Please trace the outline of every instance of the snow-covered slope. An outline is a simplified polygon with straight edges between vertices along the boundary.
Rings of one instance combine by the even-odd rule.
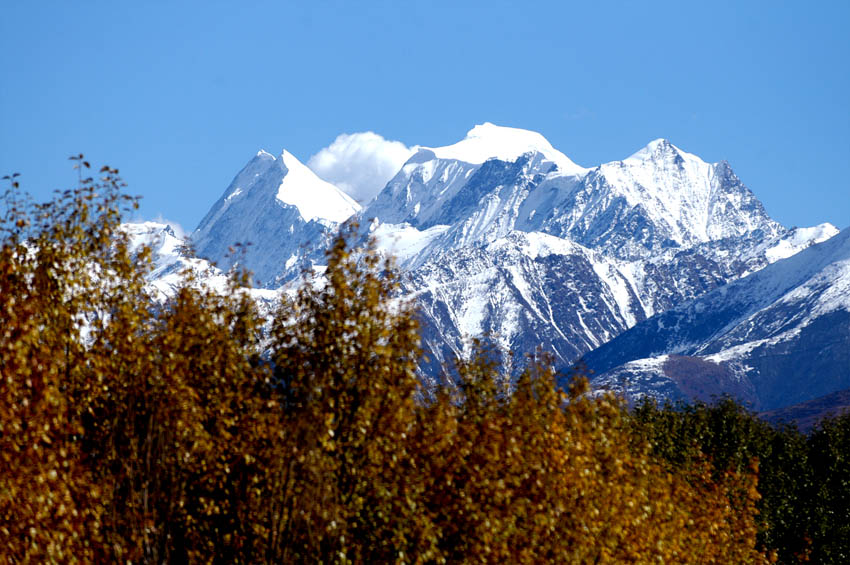
[[[487,336],[505,352],[533,353],[538,346],[554,354],[559,363],[566,364],[583,353],[603,343],[643,318],[642,309],[628,281],[616,265],[598,253],[566,240],[538,232],[529,233],[514,231],[485,245],[456,248],[446,251],[406,274],[403,287],[406,292],[415,298],[422,314],[424,343],[432,363],[427,372],[439,371],[440,364],[465,353],[473,337]]]
[[[306,264],[321,265],[326,244],[348,217],[360,223],[362,239],[373,235],[384,252],[396,255],[403,273],[403,289],[419,303],[430,365],[423,365],[423,374],[437,372],[441,363],[466,350],[472,338],[486,334],[519,359],[542,344],[564,367],[642,321],[729,286],[733,282],[834,236],[837,230],[829,225],[789,230],[774,221],[726,163],[708,163],[663,139],[656,140],[627,158],[591,168],[578,167],[539,133],[487,124],[476,126],[459,142],[443,147],[419,148],[363,211],[338,189],[320,180],[286,151],[279,159],[261,151],[237,176],[192,235],[199,254],[227,268],[237,261],[254,272],[260,285],[273,289],[294,278]],[[644,375],[660,363],[683,368],[675,350],[661,361],[641,362]],[[241,256],[231,257],[228,250],[236,241],[253,243]],[[702,375],[713,373],[701,365]]]
[[[222,273],[216,269],[212,272],[207,261],[193,257],[187,248],[184,240],[178,237],[170,226],[157,222],[123,223],[120,228],[127,234],[131,251],[135,253],[144,246],[150,247],[151,253],[152,270],[149,275],[150,287],[160,300],[173,296],[184,271],[190,271],[197,275],[207,272],[213,274],[205,276],[205,280],[215,287],[224,282]],[[222,280],[218,280],[219,275]]]
[[[464,140],[444,148],[419,150],[368,207],[357,215],[389,252],[396,253],[407,276],[406,288],[423,304],[423,316],[432,348],[446,350],[430,357],[440,359],[463,350],[468,337],[490,332],[505,347],[527,354],[542,342],[566,364],[642,319],[676,306],[835,233],[830,225],[790,232],[772,219],[726,163],[709,164],[663,140],[655,140],[629,158],[588,169],[576,166],[537,133],[485,124],[472,129]],[[552,252],[543,259],[528,253],[528,240],[546,239]],[[601,295],[621,297],[616,308],[602,307]],[[565,305],[546,318],[552,299]],[[573,270],[570,285],[557,274]],[[576,323],[563,322],[575,313],[580,317]]]
[[[420,148],[405,164],[399,172],[369,206],[363,216],[379,218],[383,223],[406,223],[423,228],[443,224],[451,224],[465,216],[484,197],[501,186],[513,193],[516,184],[527,185],[536,175],[554,172],[560,175],[580,176],[587,172],[555,148],[539,133],[485,123],[470,130],[464,139],[450,146],[435,148]],[[510,199],[510,195],[502,194],[501,202]]]
[[[539,195],[521,210],[520,219],[527,218],[527,226],[563,237],[569,237],[585,245],[626,260],[646,258],[668,248],[681,248],[726,238],[743,236],[758,231],[768,237],[780,234],[784,228],[768,217],[761,204],[741,182],[725,162],[709,164],[659,138],[627,159],[604,164],[591,170],[576,185],[557,178],[540,184]]]
[[[767,410],[800,402],[850,386],[850,231],[849,227],[833,237],[730,284],[718,288],[690,302],[648,319],[587,355],[585,359],[589,367],[601,373],[594,381],[599,386],[614,386],[625,381],[630,395],[657,394],[660,387],[668,391],[662,395],[703,396],[724,392],[736,393],[760,409]],[[704,384],[705,390],[695,390],[691,379],[696,365],[711,369],[718,377]],[[676,370],[668,364],[671,358],[691,369],[689,375]]]
[[[199,283],[218,292],[226,292],[229,287],[227,274],[205,260],[195,257],[187,241],[177,236],[170,226],[157,222],[122,223],[121,230],[128,235],[130,252],[137,253],[144,245],[151,250],[151,270],[147,277],[149,290],[157,300],[164,301],[174,296],[179,287],[183,285],[189,276]],[[250,288],[244,290],[250,294],[263,313],[270,314],[280,301],[280,290]]]
[[[472,164],[481,164],[490,159],[512,162],[527,153],[539,153],[547,160],[557,165],[558,169],[565,174],[580,174],[587,171],[573,162],[565,155],[556,149],[539,133],[522,129],[499,126],[486,122],[471,129],[464,139],[452,145],[438,148],[420,148],[417,161],[421,162],[425,155],[432,154],[435,159],[460,161]]]
[[[201,222],[192,237],[198,255],[214,262],[225,269],[238,262],[249,267],[253,272],[258,285],[271,288],[298,274],[305,260],[310,260],[320,243],[334,233],[338,225],[360,209],[355,201],[334,186],[322,180],[286,150],[277,158],[261,150],[240,172]],[[250,244],[240,253],[231,251],[235,243]]]
[[[379,219],[381,223],[426,229],[439,225],[454,226],[443,236],[442,247],[464,245],[481,238],[489,240],[506,235],[509,231],[540,232],[571,240],[623,260],[642,260],[670,249],[679,250],[708,242],[757,234],[767,239],[783,235],[785,228],[769,218],[759,202],[734,174],[727,163],[709,164],[663,140],[656,140],[627,159],[588,169],[577,167],[537,133],[485,124],[472,129],[464,140],[450,147],[419,150],[360,216]]]

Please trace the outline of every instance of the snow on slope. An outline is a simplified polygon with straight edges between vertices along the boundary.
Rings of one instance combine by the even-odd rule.
[[[631,394],[651,394],[662,380],[672,378],[668,366],[655,364],[656,371],[633,371],[634,366],[647,366],[646,359],[673,354],[688,356],[688,366],[712,366],[716,379],[708,383],[718,387],[714,392],[748,392],[747,400],[766,410],[802,401],[850,386],[850,229],[846,229],[837,235],[735,282],[717,289],[691,302],[645,321],[586,356],[587,365],[602,374],[596,379],[596,384],[608,386],[628,376]],[[688,383],[679,379],[676,385],[687,388]]]
[[[259,285],[273,288],[298,275],[305,263],[314,263],[323,259],[321,244],[334,234],[338,225],[360,209],[359,205],[336,187],[322,180],[284,149],[280,158],[276,159],[262,150],[242,169],[201,222],[192,237],[199,256],[211,260],[225,270],[238,262],[252,271]],[[235,243],[249,244],[240,255],[232,252]]]
[[[789,257],[814,244],[823,242],[839,233],[839,230],[831,224],[827,223],[823,223],[809,228],[794,228],[791,232],[789,237],[781,239],[776,244],[765,251],[766,258],[771,262]]]
[[[760,232],[767,239],[783,235],[784,228],[769,218],[760,203],[724,163],[709,164],[663,140],[655,140],[629,158],[588,169],[574,167],[538,133],[486,124],[473,128],[464,140],[444,148],[422,149],[409,160],[360,216],[389,224],[405,224],[420,230],[437,225],[452,225],[440,242],[443,247],[469,244],[477,240],[490,241],[514,230],[545,233],[570,240],[623,260],[646,260],[667,250],[688,248],[703,243]]]
[[[435,148],[422,147],[415,162],[421,162],[425,158],[432,155],[438,159],[463,161],[472,164],[480,164],[490,159],[498,159],[504,161],[514,161],[524,154],[537,152],[557,165],[562,174],[575,175],[584,173],[587,169],[577,165],[565,155],[556,149],[539,133],[522,129],[499,126],[486,122],[472,128],[464,139],[452,145]]]
[[[272,196],[283,205],[295,206],[304,222],[315,220],[336,223],[342,222],[361,208],[353,199],[333,185],[321,179],[288,151],[283,150],[279,159],[261,149],[254,158],[237,174],[220,199],[201,222],[195,234],[195,239],[203,239],[233,204],[252,196]],[[243,220],[250,221],[250,217]]]
[[[540,173],[574,176],[583,174],[586,170],[576,165],[555,148],[540,134],[521,129],[500,127],[487,123],[473,128],[462,141],[449,146],[436,148],[420,148],[406,163],[361,215],[366,218],[378,218],[381,222],[395,224],[407,223],[418,228],[452,224],[473,210],[487,193],[503,184],[508,192],[518,181],[517,175],[532,177]]]
[[[361,208],[353,199],[333,185],[321,179],[285,149],[280,158],[282,165],[288,171],[284,174],[277,191],[276,198],[280,201],[297,207],[303,219],[308,222],[312,220],[325,220],[340,224]]]
[[[400,224],[381,224],[375,222],[372,232],[380,249],[393,256],[399,264],[405,264],[419,254],[447,230],[450,226],[440,225],[433,226],[425,230],[419,230],[406,223]]]
[[[363,237],[374,235],[383,251],[396,255],[405,274],[404,290],[421,301],[426,344],[436,360],[448,360],[448,351],[463,352],[469,337],[490,332],[504,348],[529,354],[542,342],[565,365],[650,316],[669,310],[835,234],[830,225],[788,231],[772,219],[726,163],[708,163],[660,138],[627,158],[590,169],[577,166],[538,133],[486,123],[472,128],[462,141],[443,147],[418,149],[369,205],[357,214]],[[242,170],[193,236],[200,252],[226,268],[236,261],[256,272],[261,284],[273,289],[297,276],[304,265],[320,271],[326,244],[355,206],[326,183],[318,185],[307,169],[285,151],[279,160],[262,151]],[[235,241],[254,243],[239,259],[228,258],[226,249]]]
[[[619,192],[634,206],[643,205],[652,218],[670,219],[671,237],[679,243],[687,242],[690,235],[700,241],[718,238],[709,232],[711,198],[714,192],[712,166],[696,156],[683,151],[664,139],[657,139],[623,161],[606,164],[601,167],[607,180],[619,188]],[[756,226],[749,225],[747,231],[752,231]],[[647,192],[650,187],[655,190]]]
[[[423,313],[424,340],[431,358],[441,362],[449,361],[452,354],[468,354],[469,339],[487,334],[506,352],[533,353],[539,344],[553,353],[560,364],[566,364],[627,328],[642,316],[639,302],[617,267],[600,254],[572,242],[545,234],[514,231],[483,246],[448,247],[405,274],[403,289],[415,298]],[[516,362],[523,362],[520,354]]]
[[[120,228],[129,238],[129,248],[132,253],[137,253],[144,245],[151,249],[152,270],[147,277],[149,290],[157,300],[164,301],[174,296],[176,292],[186,282],[186,275],[190,274],[208,288],[220,293],[226,292],[228,288],[228,280],[226,274],[205,260],[191,256],[186,241],[178,237],[170,226],[161,223],[149,222],[123,223]],[[252,296],[262,312],[266,314],[270,313],[279,301],[281,291],[251,288],[244,290]]]
[[[748,337],[776,335],[788,321],[781,317],[776,321],[781,325],[764,324],[756,325],[748,322],[761,311],[783,304],[801,304],[799,315],[794,318],[794,322],[804,326],[816,316],[841,308],[850,311],[850,292],[845,292],[850,284],[850,229],[845,229],[837,235],[822,243],[810,247],[791,257],[776,262],[755,273],[726,285],[721,286],[692,301],[652,317],[587,357],[598,370],[604,371],[630,360],[667,353],[712,353],[710,344],[732,346],[729,335],[735,335],[739,342],[747,341]]]
[[[740,236],[760,230],[768,237],[781,233],[785,228],[769,218],[760,203],[735,175],[725,162],[710,164],[674,146],[665,139],[654,141],[627,159],[604,164],[591,170],[573,188],[557,192],[557,181],[553,187],[541,182],[540,189],[553,194],[550,207],[558,210],[559,214],[535,215],[539,229],[565,237],[571,237],[589,247],[602,249],[623,259],[643,259],[667,248],[688,247],[705,242]]]

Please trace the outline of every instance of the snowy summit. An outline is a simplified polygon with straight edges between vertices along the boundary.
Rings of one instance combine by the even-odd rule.
[[[225,270],[238,262],[249,267],[254,272],[255,280],[274,287],[283,271],[300,272],[301,254],[307,246],[314,246],[331,236],[341,222],[360,210],[359,204],[335,186],[323,180],[285,149],[278,159],[262,150],[239,172],[193,233],[192,240],[200,256],[213,260]],[[242,256],[234,255],[231,248],[237,242],[249,245]]]
[[[276,198],[280,201],[297,207],[305,221],[323,219],[337,223],[343,222],[361,207],[349,196],[333,185],[319,178],[316,174],[287,151],[284,149],[280,158],[283,167],[287,171],[282,179],[277,191]]]
[[[540,153],[548,160],[555,163],[564,174],[582,174],[587,170],[576,164],[561,152],[554,148],[544,136],[539,133],[523,129],[499,126],[486,122],[471,128],[464,139],[452,145],[436,148],[423,147],[411,160],[415,162],[421,162],[432,155],[439,159],[463,161],[472,164],[480,164],[492,158],[510,162],[527,153]]]
[[[396,159],[398,171],[363,209],[339,187],[354,186],[365,160],[353,150],[368,142],[380,150],[388,142],[376,136],[342,138],[331,157],[349,156],[334,168],[349,172],[327,183],[286,150],[277,158],[262,150],[239,172],[191,236],[200,257],[219,265],[219,273],[237,264],[254,272],[252,295],[272,304],[275,289],[285,289],[308,269],[321,274],[326,265],[325,250],[345,220],[352,216],[361,223],[355,244],[374,236],[381,251],[396,255],[402,274],[401,293],[416,300],[423,322],[423,345],[428,359],[420,367],[423,376],[438,374],[453,357],[469,351],[469,338],[489,334],[504,352],[533,353],[541,344],[563,368],[584,356],[602,386],[628,369],[637,386],[630,393],[688,396],[696,384],[681,380],[677,367],[708,367],[719,380],[706,391],[729,392],[768,408],[781,407],[790,388],[781,379],[792,372],[780,360],[798,364],[811,359],[806,374],[830,376],[819,384],[799,382],[788,399],[798,402],[846,385],[846,348],[832,347],[836,336],[850,336],[846,236],[830,225],[788,229],[776,222],[726,162],[710,163],[659,138],[628,157],[586,169],[577,165],[536,132],[485,123],[472,128],[461,141],[438,148],[421,147],[406,162]],[[130,233],[135,240],[156,240],[154,283],[163,296],[173,289],[169,279],[178,267],[202,268],[181,254],[166,226],[142,225]],[[233,243],[248,243],[234,253]]]

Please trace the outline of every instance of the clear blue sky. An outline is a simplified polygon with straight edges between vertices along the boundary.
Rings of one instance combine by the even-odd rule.
[[[277,153],[284,147],[304,161],[343,132],[372,131],[410,145],[447,145],[460,139],[474,124],[486,121],[539,131],[578,164],[590,166],[628,156],[654,138],[663,137],[711,162],[726,159],[776,219],[788,226],[831,222],[843,229],[850,219],[850,2],[562,2],[447,1],[313,2],[4,2],[0,27],[0,173],[22,172],[24,186],[43,200],[55,189],[74,185],[68,156],[82,151],[93,163],[119,166],[133,193],[144,196],[141,214],[147,219],[162,215],[192,230],[246,161],[261,147]]]

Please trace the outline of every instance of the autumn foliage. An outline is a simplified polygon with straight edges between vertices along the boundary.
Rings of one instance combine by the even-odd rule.
[[[226,294],[214,292],[188,277],[173,299],[159,303],[145,291],[150,252],[130,249],[119,223],[123,203],[117,171],[104,167],[98,180],[81,178],[79,187],[42,206],[21,201],[15,186],[7,194],[0,264],[0,552],[8,562],[255,563],[259,562],[726,563],[756,563],[768,561],[757,542],[757,462],[722,471],[697,455],[675,466],[656,453],[649,434],[636,434],[630,414],[615,397],[588,395],[587,380],[577,376],[568,392],[559,389],[550,363],[541,353],[516,380],[504,379],[486,346],[449,368],[437,389],[423,391],[416,373],[420,355],[416,306],[397,297],[397,273],[372,250],[353,250],[342,236],[329,251],[324,279],[307,281],[293,297],[283,299],[270,325],[260,316],[236,273]]]

